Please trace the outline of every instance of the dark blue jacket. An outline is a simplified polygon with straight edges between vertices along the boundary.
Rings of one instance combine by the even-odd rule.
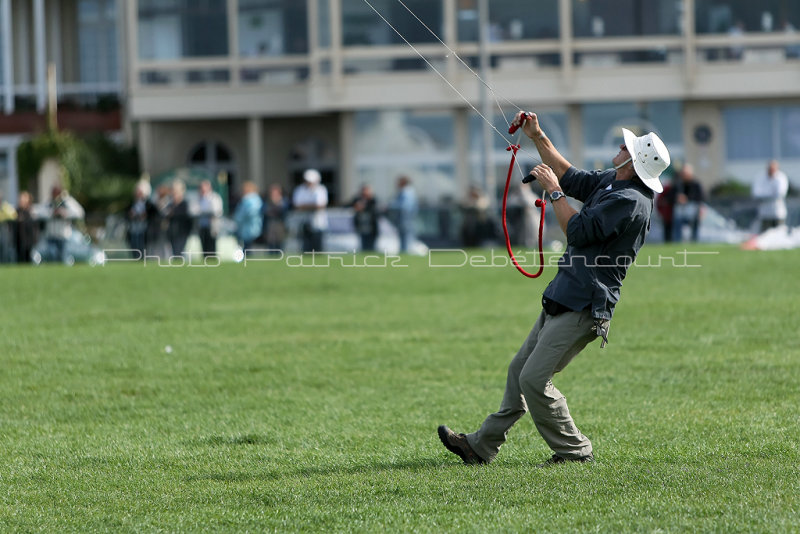
[[[575,311],[590,308],[594,318],[611,319],[615,306],[619,299],[623,279],[645,241],[650,227],[650,218],[654,205],[654,193],[637,178],[617,182],[615,169],[600,171],[585,171],[571,167],[560,180],[561,186],[566,194],[584,203],[582,209],[569,220],[567,228],[567,248],[559,263],[558,272],[545,291],[543,296]]]

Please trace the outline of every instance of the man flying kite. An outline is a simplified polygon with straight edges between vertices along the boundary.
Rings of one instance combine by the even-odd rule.
[[[655,132],[638,137],[623,127],[624,142],[612,160],[614,168],[601,171],[576,170],[556,149],[541,129],[536,115],[520,111],[512,124],[522,126],[524,132],[535,144],[542,160],[522,182],[537,180],[548,194],[559,224],[567,239],[567,248],[559,263],[559,271],[543,293],[542,311],[528,336],[509,366],[505,392],[499,411],[488,416],[476,433],[458,434],[443,425],[438,428],[439,437],[446,448],[458,456],[467,464],[489,463],[495,458],[511,427],[530,409],[536,427],[554,454],[541,467],[572,461],[589,462],[594,459],[591,441],[576,427],[568,409],[566,399],[551,381],[587,344],[601,336],[601,348],[607,343],[610,321],[619,298],[622,281],[644,242],[650,227],[650,218],[654,204],[654,194],[663,191],[658,177],[671,164],[667,148]],[[578,213],[566,202],[565,195],[584,202]]]

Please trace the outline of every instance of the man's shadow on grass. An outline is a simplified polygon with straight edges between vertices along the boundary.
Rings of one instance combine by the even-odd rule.
[[[441,448],[441,453],[435,456],[408,458],[401,458],[385,461],[374,461],[364,460],[360,463],[348,463],[295,466],[289,461],[289,465],[271,466],[267,464],[261,471],[237,471],[202,473],[186,476],[187,482],[200,481],[245,482],[256,480],[273,481],[294,478],[305,478],[317,476],[346,475],[356,475],[362,473],[400,471],[415,473],[429,472],[437,470],[466,467],[450,453]],[[214,436],[186,441],[187,445],[207,447],[236,447],[259,446],[268,448],[278,442],[276,437],[263,434],[238,434],[236,435]],[[507,461],[502,463],[507,467],[519,466],[528,463],[523,459]],[[440,446],[437,439],[434,448]],[[473,468],[481,466],[467,466]]]

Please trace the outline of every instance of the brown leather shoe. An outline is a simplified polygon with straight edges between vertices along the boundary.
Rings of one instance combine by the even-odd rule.
[[[465,464],[484,464],[488,463],[482,458],[472,449],[467,440],[466,435],[462,433],[457,434],[444,425],[438,426],[438,434],[440,439],[446,448],[451,452],[459,456]]]
[[[563,464],[568,462],[589,463],[594,461],[594,458],[592,454],[583,457],[575,458],[567,458],[560,456],[554,453],[551,458],[546,461],[542,463],[537,465],[537,467],[542,468],[550,467],[559,464]]]

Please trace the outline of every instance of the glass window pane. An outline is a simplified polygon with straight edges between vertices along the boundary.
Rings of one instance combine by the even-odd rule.
[[[438,42],[425,25],[440,38],[443,38],[443,25],[444,17],[442,0],[404,0],[408,10],[400,3],[393,0],[371,0],[370,4],[387,20],[411,43],[425,43]],[[400,44],[404,42],[363,0],[342,0],[343,44],[347,46]]]
[[[230,162],[232,159],[230,152],[226,147],[220,144],[215,144],[215,153],[216,161],[221,162]]]
[[[696,31],[701,34],[712,33],[731,33],[737,26],[744,32],[762,32],[785,31],[788,24],[797,29],[800,25],[800,2],[781,0],[760,0],[756,2],[749,0],[695,0]]]
[[[308,49],[307,34],[307,16],[306,3],[292,0],[247,0],[239,3],[239,51],[242,56],[253,56],[276,55],[306,53]]]
[[[115,9],[107,7],[115,5],[115,0],[79,0],[77,5],[79,30],[78,35],[79,72],[81,82],[98,83],[119,82],[118,59],[119,49],[117,39],[117,21]]]
[[[656,101],[647,103],[609,103],[587,104],[582,107],[583,133],[586,152],[585,157],[585,166],[599,168],[608,166],[618,147],[623,141],[621,129],[625,127],[637,134],[641,134],[652,131],[659,135],[668,147],[674,161],[683,156],[682,115],[682,104],[677,101]]]
[[[767,159],[772,157],[773,119],[773,109],[769,107],[761,107],[757,108],[730,108],[723,110],[725,129],[727,157],[732,160],[755,159]]]
[[[79,44],[80,64],[81,82],[97,82],[99,73],[97,67],[99,62],[98,51],[100,51],[98,34],[97,30],[92,28],[85,28],[80,32]]]
[[[583,106],[582,113],[584,142],[586,146],[592,146],[608,148],[614,146],[616,136],[621,135],[617,124],[630,122],[637,117],[637,109],[635,103],[605,103],[601,104],[587,104]]]
[[[489,39],[493,42],[558,38],[559,34],[558,0],[529,0],[522,2],[515,0],[489,0],[489,20],[490,24]],[[458,5],[458,39],[462,42],[475,42],[478,38],[478,9],[477,0],[461,0]]]
[[[119,75],[118,52],[119,48],[117,30],[115,26],[106,30],[106,43],[105,45],[108,52],[107,75],[106,81],[119,81]]]
[[[99,20],[100,16],[100,0],[81,0],[78,5],[78,18],[80,23],[95,22]]]
[[[105,13],[104,15],[106,19],[115,19],[117,15],[117,0],[105,0]]]
[[[12,187],[9,170],[8,157],[7,149],[2,151],[0,151],[0,192],[5,200],[11,203],[16,203],[17,199],[12,197]]]
[[[206,161],[206,157],[207,143],[202,143],[194,148],[190,153],[189,161],[192,163],[203,163]]]
[[[682,23],[681,2],[673,0],[573,0],[573,30],[576,37],[630,36],[634,35],[679,34]]]
[[[175,59],[189,57],[215,56],[228,55],[227,14],[226,0],[205,0],[201,1],[177,0],[141,0],[139,4],[138,21],[139,53],[141,59]]]
[[[320,48],[328,48],[331,46],[330,25],[330,13],[329,9],[330,5],[328,0],[318,0],[318,29],[319,33],[318,38],[318,44]]]
[[[781,158],[800,158],[800,106],[787,106],[779,109],[778,115],[780,122],[781,154]]]
[[[683,143],[683,137],[682,104],[678,101],[656,101],[648,103],[644,106],[640,116],[648,123],[652,124],[654,130],[669,147]]]
[[[355,115],[356,136],[354,141],[355,165],[360,181],[372,184],[380,201],[391,199],[395,189],[395,181],[398,175],[405,174],[411,177],[420,198],[434,200],[446,195],[456,195],[456,186],[453,169],[454,157],[453,115],[448,112],[439,112],[401,110],[359,111]]]
[[[2,84],[4,80],[4,63],[3,42],[3,34],[1,30],[0,31],[0,84]],[[0,13],[0,22],[2,21],[2,13]],[[4,88],[0,87],[0,91]],[[2,26],[0,23],[0,28],[2,28]]]

